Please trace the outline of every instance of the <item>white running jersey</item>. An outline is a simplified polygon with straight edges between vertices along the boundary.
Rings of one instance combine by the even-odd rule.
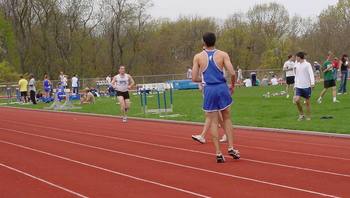
[[[126,92],[128,91],[129,81],[130,79],[128,74],[121,75],[119,74],[114,77],[115,79],[115,84],[114,86],[116,90],[122,92]]]

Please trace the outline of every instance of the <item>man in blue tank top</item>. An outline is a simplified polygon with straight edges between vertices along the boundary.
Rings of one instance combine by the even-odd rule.
[[[223,163],[225,160],[220,148],[218,136],[218,128],[219,112],[223,113],[222,114],[224,126],[223,127],[227,136],[229,145],[228,152],[234,159],[240,159],[239,151],[234,149],[233,146],[232,125],[230,111],[230,107],[233,101],[231,96],[233,92],[236,78],[232,63],[231,62],[228,53],[215,49],[216,37],[214,33],[208,32],[203,35],[204,49],[202,52],[195,55],[193,62],[192,77],[193,82],[201,82],[204,86],[204,96],[203,109],[206,113],[207,118],[210,122],[210,129],[212,133],[214,145],[216,150],[216,158],[218,163]],[[231,87],[228,86],[224,75],[224,69],[231,78]]]

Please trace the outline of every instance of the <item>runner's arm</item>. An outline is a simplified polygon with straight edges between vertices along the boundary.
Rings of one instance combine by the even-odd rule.
[[[310,85],[311,83],[311,87],[314,87],[315,85],[315,79],[313,70],[311,64],[310,64],[308,68],[308,70],[311,82]]]
[[[114,76],[111,82],[112,87],[115,89],[116,88],[115,85],[116,81]]]
[[[195,82],[202,82],[202,78],[201,78],[199,70],[200,70],[200,66],[198,60],[199,62],[199,58],[198,55],[199,57],[198,53],[194,58],[193,61],[192,76],[192,81]]]
[[[236,73],[233,67],[232,63],[228,54],[226,53],[224,53],[224,66],[226,70],[230,76],[231,80],[231,91],[233,92],[235,87],[236,77]]]
[[[135,84],[135,82],[131,75],[129,75],[129,87],[127,88],[131,89]]]

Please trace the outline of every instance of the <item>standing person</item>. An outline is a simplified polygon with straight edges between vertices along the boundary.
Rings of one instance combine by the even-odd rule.
[[[298,121],[307,120],[311,120],[311,111],[310,100],[312,89],[315,85],[315,79],[312,67],[310,63],[305,60],[305,53],[303,52],[298,52],[296,55],[296,59],[297,61],[295,65],[295,92],[294,101],[296,104],[299,112],[299,116]],[[305,116],[302,105],[301,101],[301,97],[305,99],[306,105],[306,118]]]
[[[110,75],[107,75],[106,80],[106,82],[110,85],[112,80]]]
[[[48,75],[46,73],[44,76],[43,86],[44,90],[44,98],[49,98],[50,96],[50,95],[52,88],[52,84],[50,80],[49,79]]]
[[[189,67],[188,66],[187,75],[186,73],[187,79],[192,79],[192,69]]]
[[[341,65],[341,83],[338,92],[338,94],[346,94],[347,92],[347,82],[348,76],[349,60],[348,55],[344,54],[342,57],[340,65]]]
[[[35,105],[37,104],[36,99],[36,89],[35,84],[36,82],[33,74],[30,74],[29,89],[30,94],[30,98],[31,102]]]
[[[285,97],[289,98],[290,97],[289,92],[289,88],[294,86],[295,80],[295,75],[294,71],[295,57],[293,55],[289,55],[288,58],[288,60],[284,63],[283,70],[284,71],[286,72],[286,90],[287,96]]]
[[[127,113],[130,107],[130,101],[129,90],[136,84],[131,76],[132,75],[127,74],[125,70],[125,66],[120,66],[119,70],[119,74],[115,76],[111,82],[114,88],[117,92],[117,98],[120,104],[120,107],[123,118],[122,119],[123,122],[127,122]]]
[[[333,72],[335,81],[337,81],[338,77],[338,71],[340,68],[340,62],[338,58],[336,56],[332,62],[333,70]]]
[[[316,60],[313,65],[315,72],[316,81],[319,82],[320,81],[321,67],[321,66]]]
[[[206,118],[209,118],[210,127],[216,152],[216,159],[218,163],[223,163],[225,160],[220,148],[218,134],[219,111],[222,113],[224,128],[226,134],[229,142],[228,153],[230,155],[235,159],[240,159],[239,151],[233,148],[232,125],[230,111],[230,107],[233,101],[231,95],[233,92],[236,79],[235,72],[234,70],[228,54],[215,48],[216,38],[215,34],[208,32],[203,35],[204,50],[194,56],[192,74],[192,80],[195,82],[204,82],[204,98],[203,109],[206,113]],[[231,87],[229,88],[223,73],[224,67],[231,78]]]
[[[79,80],[76,74],[74,74],[71,80],[72,82],[72,88],[73,94],[78,94],[79,92],[79,87],[78,89],[79,85]]]
[[[242,70],[239,65],[238,67],[237,65],[237,83],[240,84],[243,82],[243,77]]]
[[[64,75],[61,83],[62,83],[63,88],[66,89],[68,85],[68,80],[67,75]]]
[[[59,76],[59,80],[62,84],[64,77],[65,76],[63,71],[61,71]]]
[[[322,69],[324,76],[324,88],[321,93],[317,101],[320,105],[322,102],[322,100],[325,94],[329,88],[332,88],[333,100],[334,103],[339,103],[339,102],[336,97],[337,93],[336,86],[336,80],[335,78],[333,65],[331,61],[332,56],[333,55],[329,54],[326,61],[324,63],[322,67]]]
[[[28,82],[21,74],[20,79],[18,83],[21,96],[21,101],[25,103],[29,102],[28,101],[27,97],[28,87]]]

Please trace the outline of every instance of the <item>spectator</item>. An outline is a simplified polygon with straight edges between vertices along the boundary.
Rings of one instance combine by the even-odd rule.
[[[28,86],[28,82],[21,74],[20,79],[18,83],[20,91],[21,97],[21,101],[25,103],[27,103],[28,102],[27,97]]]
[[[297,60],[295,68],[295,72],[296,76],[295,81],[295,92],[294,101],[297,106],[298,112],[299,112],[299,116],[298,121],[308,120],[309,122],[311,119],[311,108],[310,99],[312,91],[312,89],[315,85],[315,80],[311,64],[305,60],[305,53],[303,52],[298,52],[296,55],[296,60]],[[305,99],[306,109],[306,116],[305,116],[303,108],[301,101],[301,97]]]
[[[72,80],[72,88],[73,94],[78,94],[79,92],[79,81],[77,75],[75,75],[77,74],[73,75]]]
[[[94,104],[95,102],[95,97],[91,92],[89,88],[85,88],[85,92],[82,97],[81,100],[81,104]]]
[[[276,75],[273,75],[273,76],[270,82],[272,86],[275,86],[279,84],[279,81]]]
[[[333,70],[334,78],[337,82],[338,76],[338,71],[340,67],[340,62],[336,56],[332,62]]]
[[[42,99],[43,95],[41,91],[39,89],[36,95],[36,97],[38,100]]]
[[[186,73],[187,79],[192,79],[192,69],[189,67],[188,66],[187,75]]]
[[[37,104],[36,99],[36,94],[35,79],[33,74],[31,74],[30,77],[29,86],[30,98],[31,102],[35,105]]]
[[[324,63],[322,67],[322,69],[324,76],[324,88],[321,93],[317,101],[320,105],[322,102],[322,100],[328,89],[332,89],[333,101],[333,103],[339,103],[339,102],[336,97],[337,93],[336,86],[336,79],[334,78],[335,76],[333,71],[334,69],[333,65],[331,61],[332,55],[333,54],[329,53],[327,59]]]
[[[294,66],[295,64],[295,57],[293,55],[289,55],[288,58],[288,60],[284,63],[283,70],[284,71],[286,72],[286,93],[287,93],[286,97],[288,98],[290,97],[289,92],[290,88],[292,89],[294,88],[295,78]]]
[[[43,86],[44,90],[44,98],[49,98],[50,96],[50,94],[52,90],[52,84],[50,80],[49,79],[48,75],[46,73],[44,76]]]
[[[111,76],[109,74],[106,78],[106,82],[110,85],[111,85]]]
[[[268,86],[269,84],[269,80],[267,76],[268,75],[264,75],[264,78],[262,79],[261,86]]]
[[[338,94],[346,94],[347,92],[347,87],[346,89],[348,77],[349,62],[348,55],[344,54],[342,57],[340,64],[341,66],[341,84],[338,91]]]
[[[62,83],[65,75],[64,75],[63,71],[61,71],[59,77],[59,81]]]
[[[66,75],[64,75],[61,83],[63,84],[61,85],[65,88],[63,89],[66,89],[68,84],[68,80]]]
[[[240,83],[238,84],[242,83],[243,79],[242,68],[241,70],[240,66],[237,66],[237,83]]]
[[[320,81],[321,67],[321,66],[316,60],[313,65],[315,72],[316,81],[319,82]]]
[[[244,83],[246,87],[252,87],[252,82],[250,78],[248,78],[244,80],[243,83]]]

